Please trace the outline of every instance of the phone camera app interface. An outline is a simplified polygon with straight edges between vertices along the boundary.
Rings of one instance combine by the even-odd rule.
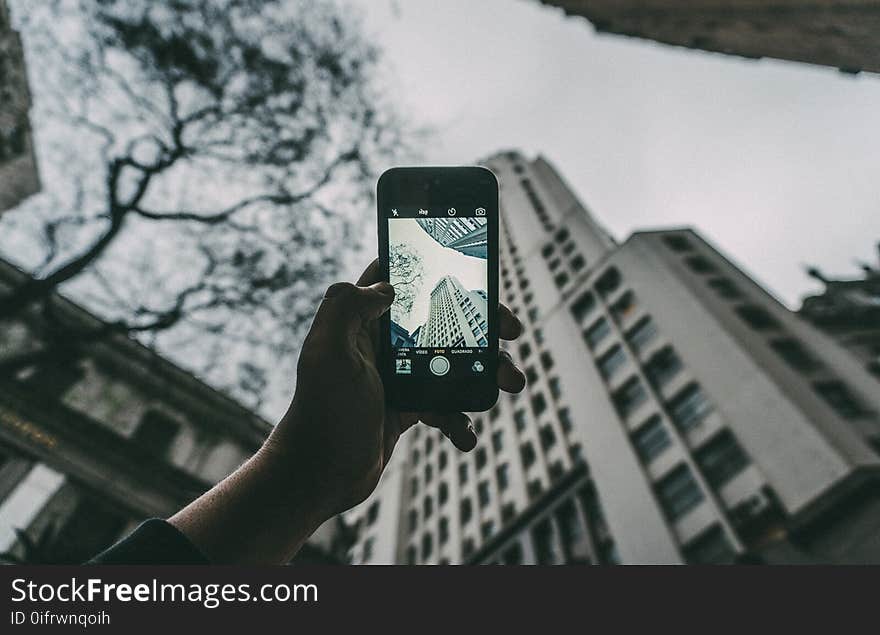
[[[396,293],[391,310],[390,333],[394,371],[397,376],[434,377],[478,377],[486,371],[489,339],[488,326],[488,251],[486,207],[463,208],[450,206],[443,208],[391,208],[388,212],[389,276]]]

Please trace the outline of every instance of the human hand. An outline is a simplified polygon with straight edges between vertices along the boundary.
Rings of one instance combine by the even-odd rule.
[[[401,434],[420,421],[443,432],[458,449],[469,452],[478,442],[468,415],[461,413],[406,413],[387,408],[377,361],[379,338],[378,318],[391,306],[394,296],[391,285],[380,280],[378,261],[373,261],[356,284],[338,283],[329,287],[317,312],[300,354],[295,395],[288,411],[267,442],[264,451],[290,468],[293,482],[308,483],[310,504],[328,518],[365,500],[375,488]],[[508,392],[520,392],[527,380],[506,352],[500,351],[497,380],[499,388]],[[501,338],[512,341],[522,333],[522,323],[504,306],[499,304],[499,329]]]

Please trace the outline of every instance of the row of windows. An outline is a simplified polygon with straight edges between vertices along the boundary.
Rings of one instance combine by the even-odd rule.
[[[857,418],[871,413],[842,381],[833,379],[813,381],[811,385],[815,392],[833,409],[843,418]],[[822,369],[824,365],[808,351],[799,340],[782,335],[769,340],[768,344],[782,360],[792,368],[803,374],[808,375]],[[735,313],[755,331],[780,331],[784,328],[771,313],[759,306],[743,303],[734,308]],[[707,279],[707,284],[723,298],[731,300],[742,300],[745,296],[731,280],[718,276]],[[716,266],[701,255],[689,255],[684,258],[685,264],[696,273],[702,275],[713,275],[718,273]],[[694,250],[687,238],[679,235],[664,236],[664,241],[669,248],[677,252],[690,253]]]

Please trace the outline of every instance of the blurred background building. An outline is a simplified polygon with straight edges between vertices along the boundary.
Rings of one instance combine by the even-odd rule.
[[[0,379],[0,551],[11,562],[79,563],[95,555],[147,518],[169,516],[239,466],[258,448],[271,429],[271,424],[130,338],[109,336],[80,342],[73,350],[63,347],[47,358],[41,355],[52,343],[46,340],[45,316],[31,310],[12,322],[0,322],[0,366],[29,360],[12,379]],[[297,562],[344,562],[349,534],[339,518],[324,524],[297,558]],[[76,305],[57,296],[52,305],[57,317],[88,332],[97,332],[103,323]],[[20,270],[0,260],[0,292],[19,285],[27,278]]]
[[[0,0],[0,213],[16,205],[24,199],[39,191],[40,187],[28,115],[31,104],[24,55],[19,36],[12,28],[5,0]]]
[[[599,32],[639,37],[674,45],[753,58],[769,57],[836,67],[845,72],[880,71],[880,42],[876,36],[880,29],[880,1],[876,0],[540,0],[546,4],[560,7],[568,13],[586,17]]]
[[[878,266],[863,264],[864,277],[851,279],[829,279],[814,267],[809,270],[810,275],[824,284],[825,288],[821,294],[805,298],[799,314],[818,328],[826,332],[863,362],[868,372],[880,377],[880,244],[878,244]]]
[[[526,332],[510,351],[529,378],[523,394],[503,397],[491,411],[473,416],[481,443],[469,454],[456,453],[438,431],[417,427],[405,436],[377,493],[352,514],[360,533],[352,556],[356,563],[569,563],[880,562],[880,392],[877,379],[859,358],[784,306],[691,228],[636,232],[620,245],[600,226],[548,162],[509,151],[486,161],[501,181],[501,297],[526,324]]]

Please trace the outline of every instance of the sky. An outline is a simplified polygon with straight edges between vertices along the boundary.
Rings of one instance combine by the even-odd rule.
[[[415,219],[399,219],[389,220],[389,244],[405,243],[421,256],[424,270],[422,283],[415,297],[412,312],[398,323],[411,333],[419,326],[427,321],[430,308],[430,295],[437,282],[446,275],[454,275],[467,290],[487,290],[487,273],[486,260],[465,255],[453,249],[442,246],[429,236],[417,223]]]
[[[384,53],[383,88],[412,120],[430,127],[434,135],[420,147],[422,161],[429,164],[467,164],[501,149],[520,149],[529,156],[544,155],[562,174],[589,209],[620,241],[636,229],[689,225],[695,228],[792,308],[821,287],[804,274],[804,265],[816,265],[829,275],[858,276],[857,260],[875,262],[880,226],[880,75],[847,76],[832,68],[772,60],[757,61],[666,46],[653,42],[595,33],[588,22],[532,0],[387,0],[350,0],[363,9],[365,28]]]

